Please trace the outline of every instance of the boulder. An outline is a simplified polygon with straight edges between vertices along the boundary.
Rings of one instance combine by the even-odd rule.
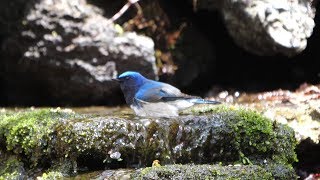
[[[288,56],[297,55],[307,47],[307,40],[312,34],[314,26],[315,8],[312,0],[293,1],[289,0],[278,0],[280,1],[266,0],[262,1],[258,0],[229,0],[225,1],[205,0],[200,0],[192,5],[197,9],[218,10],[222,15],[229,33],[233,38],[235,42],[239,46],[252,53],[259,55],[273,55],[280,54]]]
[[[106,104],[108,105],[123,102],[118,85],[110,79],[127,70],[135,70],[140,72],[150,78],[157,78],[156,73],[154,51],[154,43],[150,38],[139,35],[133,32],[123,32],[120,26],[114,24],[104,17],[101,10],[91,5],[87,4],[85,0],[75,0],[71,1],[65,0],[42,0],[36,3],[32,1],[27,6],[28,10],[22,20],[15,23],[19,28],[7,38],[3,40],[2,51],[3,60],[1,63],[4,70],[3,79],[5,88],[3,93],[7,95],[6,103],[23,105],[28,104],[37,105],[60,104],[65,105]]]

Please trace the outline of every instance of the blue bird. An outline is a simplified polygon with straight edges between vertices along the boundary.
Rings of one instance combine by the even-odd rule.
[[[148,79],[141,75],[140,73],[132,71],[128,71],[123,73],[113,80],[118,81],[125,98],[126,103],[134,110],[136,115],[140,116],[163,117],[171,117],[179,115],[179,111],[190,107],[196,104],[220,104],[220,102],[214,101],[205,100],[199,97],[191,96],[183,93],[175,87],[169,84]]]

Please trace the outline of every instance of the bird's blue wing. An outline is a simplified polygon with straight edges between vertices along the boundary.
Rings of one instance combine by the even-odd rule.
[[[188,95],[183,93],[178,89],[168,84],[150,80],[150,82],[145,83],[139,90],[136,94],[134,98],[134,99],[141,107],[143,103],[156,102],[164,102],[180,100],[186,100],[192,103],[197,104],[220,104],[220,102],[216,101],[212,101],[203,99],[199,97],[193,96]]]
[[[184,95],[180,90],[168,84],[155,81],[149,81],[142,86],[135,96],[136,99],[141,101],[150,102],[157,102],[161,101],[172,100],[169,98],[174,98],[183,97]]]

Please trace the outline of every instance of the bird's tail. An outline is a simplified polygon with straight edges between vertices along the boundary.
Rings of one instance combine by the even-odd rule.
[[[199,98],[195,99],[191,99],[190,102],[197,104],[221,104],[221,102],[217,101],[208,100],[202,99],[197,99]]]

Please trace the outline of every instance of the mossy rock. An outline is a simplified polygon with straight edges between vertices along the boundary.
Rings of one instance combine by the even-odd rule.
[[[268,165],[273,164],[294,175],[291,164],[297,160],[294,150],[296,143],[292,129],[284,125],[274,123],[254,111],[242,109],[236,109],[225,106],[214,106],[201,111],[195,111],[191,114],[169,119],[165,118],[161,119],[117,116],[80,115],[68,110],[50,109],[30,110],[0,116],[0,142],[2,149],[19,157],[28,171],[36,168],[45,170],[50,169],[63,170],[64,174],[76,173],[78,169],[84,168],[89,169],[119,168],[130,167],[144,167],[150,165],[154,159],[158,159],[164,164],[185,163],[208,164],[220,162],[224,165],[238,163],[250,165],[258,165],[269,170],[275,178],[282,175],[276,175],[279,171]]]
[[[269,180],[273,179],[272,174],[259,166],[255,165],[238,165],[232,166],[210,165],[165,165],[167,166],[154,167],[150,167],[139,170],[131,175],[132,179],[145,179],[143,180],[152,179],[157,179],[161,180],[170,179],[213,179],[222,180],[229,179],[227,180],[246,179],[257,179]]]
[[[0,151],[0,180],[7,180],[24,179],[25,177],[25,172],[23,163],[21,161],[20,162],[18,157],[14,155],[10,155]]]
[[[54,143],[55,139],[56,127],[60,122],[62,120],[74,118],[78,115],[69,110],[51,109],[40,109],[38,110],[30,110],[15,112],[8,112],[0,116],[0,144],[2,144],[5,150],[12,152],[16,154],[25,156],[26,164],[31,166],[36,166],[39,162],[44,163],[48,160],[50,160],[50,156],[54,150]]]

